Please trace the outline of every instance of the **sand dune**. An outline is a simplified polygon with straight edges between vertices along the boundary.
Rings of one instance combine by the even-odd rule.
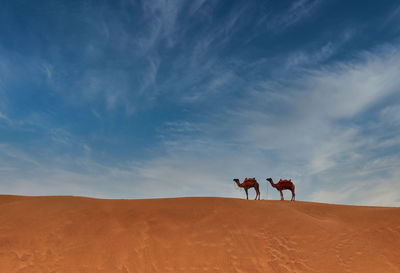
[[[216,198],[187,198],[136,200],[106,200],[75,197],[36,197],[0,196],[0,272],[38,272],[42,273],[51,272],[192,272],[400,272],[400,208],[343,206],[307,202],[273,201],[249,201],[238,199]]]

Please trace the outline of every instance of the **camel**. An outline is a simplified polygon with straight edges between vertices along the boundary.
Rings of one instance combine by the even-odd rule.
[[[277,189],[280,193],[281,197],[281,200],[284,200],[282,190],[290,190],[292,193],[292,197],[291,201],[295,201],[295,187],[294,183],[290,180],[284,180],[280,179],[280,181],[276,184],[275,185],[272,179],[273,178],[267,178],[266,180],[270,182],[272,186],[273,187]]]
[[[255,178],[247,178],[242,182],[244,183],[240,183],[239,179],[233,179],[233,181],[237,183],[238,186],[244,188],[244,189],[246,193],[247,201],[248,199],[248,189],[254,187],[254,188],[256,192],[256,196],[255,200],[257,200],[257,196],[259,201],[260,199],[259,183],[258,183]]]

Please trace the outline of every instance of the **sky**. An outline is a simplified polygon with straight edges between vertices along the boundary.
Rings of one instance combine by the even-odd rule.
[[[280,199],[279,192],[267,185],[266,178],[290,178],[296,184],[296,200],[355,205],[400,206],[400,5],[398,1],[296,0],[292,1],[152,0],[77,1],[53,0],[49,1],[5,0],[0,11],[0,194],[88,196],[102,198],[152,198],[202,196],[245,198],[244,190],[235,186],[232,178],[256,177],[260,185],[261,199]],[[249,190],[250,199],[255,197],[255,191]],[[286,200],[291,197],[290,192],[284,192]]]

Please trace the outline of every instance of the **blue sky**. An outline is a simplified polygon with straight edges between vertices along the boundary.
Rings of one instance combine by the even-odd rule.
[[[291,178],[296,184],[297,198],[301,200],[347,204],[400,206],[400,4],[396,1],[345,1],[323,0],[267,1],[148,0],[100,1],[19,1],[2,1],[0,20],[0,193],[5,194],[46,195],[78,195],[109,198],[147,198],[193,196],[243,197],[244,193],[235,188],[233,178],[256,177],[261,185],[261,198],[266,199],[266,178]],[[268,199],[279,199],[279,193],[269,188]]]

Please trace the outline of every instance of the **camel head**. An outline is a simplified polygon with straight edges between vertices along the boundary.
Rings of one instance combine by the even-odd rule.
[[[233,179],[233,180],[239,188],[240,186],[241,188],[241,184],[239,180],[240,179],[235,179],[237,178]]]
[[[275,185],[272,179],[273,178],[268,178],[265,180],[269,181],[272,187],[276,187],[276,183]]]

